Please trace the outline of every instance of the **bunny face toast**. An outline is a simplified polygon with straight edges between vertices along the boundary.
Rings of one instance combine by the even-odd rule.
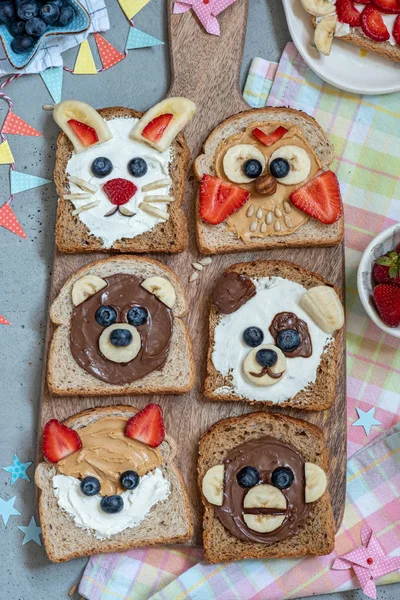
[[[195,104],[184,98],[170,98],[159,103],[144,114],[131,109],[118,107],[96,110],[87,104],[73,100],[64,101],[55,106],[53,116],[63,131],[58,138],[56,160],[55,181],[59,197],[56,228],[56,242],[59,250],[70,253],[92,251],[149,252],[181,252],[187,245],[187,223],[181,208],[184,196],[186,174],[189,158],[189,151],[181,130],[195,114]]]

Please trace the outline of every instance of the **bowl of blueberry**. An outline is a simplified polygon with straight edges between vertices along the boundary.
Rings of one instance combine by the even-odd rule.
[[[86,31],[90,25],[90,15],[78,0],[0,0],[0,38],[9,61],[14,69],[24,69],[34,57],[44,39],[53,35],[60,35],[77,34]]]

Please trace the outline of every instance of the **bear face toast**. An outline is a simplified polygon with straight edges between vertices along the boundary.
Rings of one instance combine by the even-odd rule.
[[[58,326],[54,333],[50,349],[48,365],[48,384],[52,393],[66,395],[93,395],[153,393],[183,393],[191,389],[194,379],[194,371],[191,342],[184,324],[179,317],[184,315],[187,310],[183,291],[175,274],[157,261],[137,257],[121,256],[92,263],[79,271],[66,282],[51,308],[51,320]]]
[[[58,138],[55,174],[55,181],[59,197],[56,230],[56,242],[59,249],[64,252],[107,251],[146,252],[180,252],[187,246],[187,225],[181,207],[183,201],[189,153],[181,130],[195,114],[195,104],[186,98],[169,98],[154,106],[145,114],[133,110],[118,107],[96,110],[83,102],[68,100],[55,105],[53,117],[64,132]]]
[[[174,466],[175,444],[170,438],[165,437],[162,411],[158,405],[150,404],[140,411],[132,407],[120,406],[95,409],[78,414],[62,423],[53,418],[45,425],[43,437],[43,453],[46,460],[38,465],[34,478],[40,490],[39,509],[45,547],[49,558],[56,562],[87,555],[120,550],[144,545],[181,542],[189,538],[192,532],[191,515],[186,491],[179,473]]]
[[[196,220],[198,245],[202,253],[215,253],[279,247],[326,246],[338,244],[343,238],[342,200],[336,175],[328,169],[333,159],[333,150],[325,134],[316,121],[304,113],[292,109],[276,108],[265,108],[247,111],[231,117],[219,125],[210,135],[204,144],[203,152],[195,161],[194,170],[200,182],[198,195]]]

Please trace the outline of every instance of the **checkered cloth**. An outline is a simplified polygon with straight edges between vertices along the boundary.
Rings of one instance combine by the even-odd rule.
[[[360,534],[363,522],[372,528],[388,554],[400,556],[400,426],[398,417],[400,404],[400,349],[397,339],[381,332],[368,318],[359,301],[356,286],[356,272],[361,253],[373,237],[383,229],[400,220],[400,180],[398,162],[400,157],[399,94],[377,97],[351,95],[325,84],[306,65],[290,42],[282,55],[268,99],[268,106],[291,106],[313,115],[327,132],[334,144],[337,158],[333,167],[339,177],[345,205],[346,235],[348,400],[348,469],[346,510],[342,526],[336,538],[336,550],[328,557],[282,560],[248,560],[230,564],[208,565],[202,561],[202,550],[181,548],[133,550],[120,554],[91,557],[78,590],[84,597],[93,600],[110,600],[118,598],[140,600],[264,600],[279,600],[352,589],[359,586],[351,570],[339,571],[330,569],[335,558],[361,545]],[[244,94],[254,107],[265,105],[265,91],[269,85],[273,64],[258,59],[253,63]],[[357,418],[355,407],[365,410],[376,407],[375,416],[383,425],[373,427],[368,438],[363,428],[350,426]],[[379,579],[378,584],[400,581],[400,571]]]

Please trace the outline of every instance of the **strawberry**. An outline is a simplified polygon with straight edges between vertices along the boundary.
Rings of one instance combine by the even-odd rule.
[[[284,127],[280,126],[271,133],[269,134],[264,133],[260,128],[255,128],[252,132],[253,136],[265,146],[270,146],[277,142],[278,140],[286,134],[288,130]]]
[[[80,449],[82,446],[81,440],[78,434],[75,430],[64,425],[56,419],[52,419],[46,423],[43,436],[43,453],[46,459],[51,463],[55,463]]]
[[[147,124],[144,128],[142,132],[142,136],[149,140],[153,142],[158,142],[162,137],[165,131],[173,117],[173,114],[163,114],[155,118]]]
[[[396,19],[394,24],[392,33],[395,40],[398,45],[400,45],[400,14]]]
[[[164,439],[165,435],[162,408],[156,404],[150,404],[130,418],[127,423],[125,431],[125,435],[148,445],[152,447],[156,447],[160,445]]]
[[[353,27],[356,27],[360,25],[360,13],[355,7],[352,0],[337,0],[336,5],[336,10],[339,22],[346,23]]]
[[[398,0],[371,0],[371,4],[378,8],[381,12],[389,14],[395,14],[400,13],[400,1]]]
[[[224,221],[228,216],[237,211],[240,207],[246,203],[250,196],[249,192],[243,188],[224,181],[216,177],[208,175],[203,175],[200,187],[200,214],[203,220],[211,224],[218,224]]]
[[[91,127],[74,119],[70,119],[72,120],[68,120],[68,124],[79,139],[83,146],[88,147],[98,142],[99,140],[98,136],[94,128]]]
[[[397,251],[391,251],[380,257],[375,262],[373,268],[373,276],[376,283],[390,283],[400,285],[400,256]]]
[[[366,36],[373,40],[378,41],[386,41],[390,38],[390,34],[383,20],[381,13],[375,8],[371,4],[365,7],[361,15],[361,27]]]
[[[396,246],[395,251],[400,254],[400,243]]]
[[[135,194],[137,190],[137,186],[130,181],[122,178],[116,178],[106,182],[103,186],[103,190],[107,196],[109,200],[113,205],[120,206],[126,204]]]
[[[342,203],[340,189],[338,180],[336,176],[332,171],[328,170],[317,176],[303,186],[295,190],[290,196],[292,203],[301,210],[325,224],[331,224],[337,221],[342,214]]]
[[[373,291],[373,295],[377,308],[384,323],[390,327],[396,327],[400,326],[400,288],[396,285],[383,283],[376,286]]]

